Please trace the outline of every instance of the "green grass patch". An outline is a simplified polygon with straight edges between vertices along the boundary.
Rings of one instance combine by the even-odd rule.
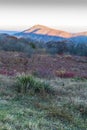
[[[15,78],[8,77],[4,76],[0,76],[0,130],[87,130],[87,107],[86,103],[87,99],[87,86],[86,88],[87,83],[86,81],[82,82],[80,80],[80,82],[70,79],[64,79],[46,80],[40,79],[33,77],[30,75],[20,75],[19,77]],[[51,94],[52,90],[55,90],[57,94],[53,95]],[[18,89],[19,85],[20,87],[20,92]],[[44,90],[45,94],[42,94]],[[50,88],[48,87],[53,87],[54,88]],[[49,91],[47,90],[51,90],[51,92]],[[25,90],[26,87],[26,92]]]

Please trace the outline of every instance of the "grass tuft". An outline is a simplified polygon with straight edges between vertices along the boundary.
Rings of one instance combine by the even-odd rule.
[[[38,80],[34,77],[31,75],[27,75],[23,74],[16,77],[16,88],[18,89],[16,89],[18,93],[23,93],[24,94],[31,90],[32,90],[36,93],[39,93],[37,92],[41,93],[46,92],[50,92],[50,88],[49,84],[48,84],[44,82],[40,82],[42,81]]]

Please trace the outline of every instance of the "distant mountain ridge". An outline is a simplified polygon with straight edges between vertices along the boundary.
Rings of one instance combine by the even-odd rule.
[[[56,36],[60,37],[67,38],[79,36],[87,36],[87,32],[86,31],[84,32],[72,33],[64,31],[51,28],[47,27],[48,26],[41,25],[37,24],[39,25],[35,25],[30,28],[25,30],[21,32],[15,31],[4,30],[0,30],[0,34],[1,33],[7,34],[5,33],[10,34],[18,36],[17,35],[23,36],[21,35],[28,34],[26,36],[30,34],[37,34],[42,35],[53,36],[58,37]]]
[[[31,28],[24,31],[22,32],[25,33],[32,33],[46,35],[53,36],[57,36],[67,38],[72,36],[72,34],[64,31],[54,29],[41,25],[36,25],[32,27]]]
[[[81,32],[75,33],[71,33],[64,31],[59,30],[47,27],[48,26],[38,25],[40,24],[36,25],[35,25],[28,29],[23,31],[24,32],[20,32],[23,33],[27,34],[31,33],[44,35],[55,36],[66,38],[68,38],[78,36],[84,36],[82,35],[87,36],[87,32]]]
[[[26,39],[28,39],[34,42],[38,42],[41,43],[39,42],[46,43],[51,41],[56,42],[64,41],[69,42],[74,42],[75,40],[76,44],[78,43],[82,43],[80,42],[85,43],[87,43],[87,32],[74,33],[70,33],[63,31],[54,29],[41,25],[34,25],[34,26],[28,29],[21,32],[15,34],[16,37],[22,37]]]
[[[27,46],[31,46],[31,44],[35,46],[37,48],[43,48],[47,50],[47,52],[54,53],[66,53],[78,55],[87,56],[87,32],[73,33],[69,33],[64,31],[53,29],[50,28],[42,25],[36,25],[34,26],[29,29],[25,30],[21,32],[15,33],[9,36],[10,35],[4,34],[5,35],[1,34],[0,33],[0,38],[1,48],[3,48],[7,50],[7,48],[11,49],[11,47],[14,49],[15,47],[16,49],[17,50],[23,50],[23,48],[26,48],[25,50],[23,51],[30,51],[30,49],[28,49],[27,50]],[[6,43],[8,42],[8,44],[4,44]],[[15,46],[14,47],[14,48],[13,47],[11,46]],[[7,47],[8,45],[9,47]]]
[[[12,31],[4,30],[0,30],[0,34],[6,34],[13,35],[15,33],[19,33],[16,31]]]

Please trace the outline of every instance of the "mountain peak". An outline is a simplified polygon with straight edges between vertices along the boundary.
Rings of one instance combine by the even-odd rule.
[[[48,27],[43,25],[37,24],[35,25],[30,28],[24,31],[29,32],[30,32],[30,31],[38,29],[38,30],[45,29],[51,29]]]
[[[54,36],[58,36],[67,38],[72,36],[72,34],[64,31],[53,29],[46,26],[37,24],[38,25],[35,25],[29,29],[25,30],[24,33],[31,33],[45,35]]]
[[[31,34],[29,33],[34,34],[38,34],[43,35],[47,36],[45,35],[50,36],[54,36],[58,37],[69,38],[79,36],[87,36],[87,32],[71,33],[64,31],[51,28],[43,25],[37,24],[28,29],[23,31],[22,33],[26,35],[26,34]],[[27,36],[28,36],[29,35],[27,35]]]
[[[43,25],[37,24],[32,27],[33,28],[49,28]]]

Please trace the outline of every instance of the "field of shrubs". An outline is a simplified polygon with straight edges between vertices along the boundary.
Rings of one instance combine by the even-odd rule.
[[[0,130],[87,130],[87,57],[85,56],[79,56],[60,54],[59,56],[58,54],[52,55],[47,53],[43,51],[38,50],[39,53],[32,53],[32,55],[27,55],[27,53],[14,51],[6,51],[2,50],[4,51],[0,51]]]
[[[46,53],[40,54],[32,54],[32,56],[28,57],[25,53],[19,52],[12,52],[0,51],[0,74],[11,75],[16,75],[18,73],[28,73],[38,76],[36,77],[49,78],[59,77],[64,78],[70,78],[74,77],[87,78],[87,57],[83,56],[60,55],[51,55]]]

